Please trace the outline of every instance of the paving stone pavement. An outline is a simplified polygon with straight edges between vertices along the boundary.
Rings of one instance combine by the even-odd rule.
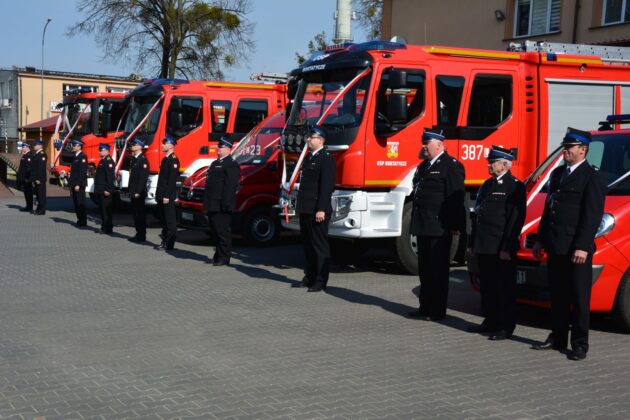
[[[115,234],[111,237],[94,234],[93,230],[77,230],[69,224],[74,218],[68,198],[54,198],[44,218],[18,213],[19,199],[0,199],[0,418],[38,420],[67,419],[365,419],[596,418],[630,418],[630,336],[616,332],[605,317],[595,317],[588,359],[574,363],[558,352],[536,352],[529,349],[532,342],[547,336],[547,314],[544,310],[523,308],[514,340],[492,343],[482,336],[464,332],[468,325],[479,322],[478,297],[469,287],[463,270],[452,271],[448,319],[438,324],[405,318],[404,314],[416,307],[417,277],[400,274],[384,252],[373,251],[357,268],[335,265],[327,293],[309,293],[289,286],[301,279],[299,237],[289,235],[273,248],[250,248],[237,243],[232,267],[212,267],[202,262],[210,249],[202,232],[181,232],[177,249],[169,255],[125,240],[133,233],[129,215],[115,215]],[[154,221],[148,235],[156,243],[158,230]],[[92,208],[89,225],[94,228]]]

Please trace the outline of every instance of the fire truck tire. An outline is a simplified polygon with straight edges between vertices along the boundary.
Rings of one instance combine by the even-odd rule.
[[[392,239],[391,247],[397,264],[402,270],[410,274],[418,275],[417,238],[410,234],[412,203],[409,202],[404,205],[402,219],[402,227],[401,236]]]
[[[271,208],[256,208],[247,213],[244,219],[243,232],[246,240],[250,245],[257,246],[264,246],[272,244],[277,240],[281,228],[279,217],[273,215]]]
[[[625,332],[630,332],[630,268],[623,276],[619,284],[616,295],[613,310],[614,320],[618,327]]]

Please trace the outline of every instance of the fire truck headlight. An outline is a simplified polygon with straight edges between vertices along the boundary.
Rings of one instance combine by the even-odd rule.
[[[331,199],[333,200],[332,205],[333,208],[332,221],[337,221],[343,219],[347,217],[350,211],[352,202],[352,196],[336,196]]]
[[[595,238],[605,235],[612,231],[615,225],[615,219],[613,215],[606,213],[602,216],[602,220],[596,233]]]

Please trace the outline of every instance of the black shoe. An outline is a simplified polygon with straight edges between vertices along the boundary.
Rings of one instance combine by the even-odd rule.
[[[19,209],[20,212],[33,212],[33,209],[31,208],[24,207]]]
[[[36,210],[31,213],[34,215],[45,215],[45,210]]]
[[[326,285],[325,284],[320,282],[316,282],[308,288],[307,292],[319,292],[326,289]]]
[[[585,359],[587,355],[587,353],[585,349],[581,347],[578,347],[572,351],[567,355],[568,359],[576,361],[580,361]]]
[[[160,243],[162,244],[156,245],[155,244],[154,249],[157,250],[162,250],[166,249],[166,244],[164,243]]]
[[[88,225],[84,222],[77,222],[73,224],[74,226],[75,227],[80,229],[85,227]]]
[[[141,242],[139,238],[137,237],[130,237],[129,239],[128,237],[128,241],[135,243]]]
[[[416,309],[418,310],[414,310],[407,313],[407,316],[413,318],[425,318],[429,316],[428,312],[424,311],[420,309]]]
[[[213,266],[228,266],[229,264],[229,262],[225,261],[215,261],[214,263],[213,261]]]
[[[509,339],[512,337],[512,333],[509,333],[504,330],[500,330],[489,335],[488,340],[495,341],[499,341]]]
[[[469,326],[467,327],[467,331],[471,333],[477,333],[481,334],[486,333],[493,333],[497,331],[496,328],[491,328],[488,324],[482,323],[483,324]]]
[[[307,288],[311,287],[312,283],[313,282],[310,282],[306,276],[304,277],[303,277],[302,281],[298,283],[295,283],[291,284],[291,287],[294,288]]]
[[[427,321],[432,321],[434,322],[443,320],[447,317],[444,315],[429,315],[422,318],[420,319]]]
[[[533,345],[531,348],[535,350],[555,350],[562,351],[566,350],[566,344],[562,345],[562,343],[556,343],[553,336],[550,335],[543,343]]]

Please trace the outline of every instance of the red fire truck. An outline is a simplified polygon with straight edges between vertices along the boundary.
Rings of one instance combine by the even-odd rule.
[[[630,330],[630,129],[614,129],[622,124],[630,124],[630,115],[610,115],[597,131],[591,131],[592,139],[587,157],[588,162],[598,168],[607,180],[609,187],[606,197],[604,214],[596,236],[596,251],[593,257],[593,281],[591,301],[591,311],[596,312],[613,312],[616,321],[626,330]],[[533,172],[526,182],[528,192],[526,221],[521,236],[521,247],[517,254],[518,260],[517,282],[519,298],[523,301],[535,304],[546,303],[549,299],[548,283],[546,272],[546,259],[538,260],[533,257],[532,248],[536,241],[539,224],[547,194],[547,182],[550,172],[558,165],[562,163],[562,148],[558,148]]]
[[[373,41],[365,43],[334,46],[316,54],[289,75],[290,114],[281,140],[288,161],[298,161],[303,156],[308,124],[320,123],[328,130],[327,146],[337,161],[337,188],[334,193],[330,236],[352,240],[379,238],[388,240],[400,267],[411,273],[417,273],[416,240],[410,233],[412,177],[419,160],[420,139],[423,128],[437,130],[445,136],[448,153],[457,158],[466,166],[466,187],[472,194],[488,176],[485,157],[492,144],[512,149],[517,158],[513,167],[513,174],[523,180],[560,143],[567,126],[581,128],[594,126],[600,116],[612,112],[619,113],[630,106],[630,68],[627,64],[627,50],[590,46],[526,43],[513,47],[514,51],[495,51],[433,46],[415,46],[392,42]],[[297,193],[294,187],[300,165],[287,166],[281,203],[290,219],[283,224],[292,229],[299,229],[293,209]],[[305,112],[304,92],[315,87],[322,91],[317,112]]]
[[[235,148],[232,154],[241,167],[241,178],[236,200],[237,211],[232,219],[233,232],[242,233],[247,241],[254,245],[266,245],[274,242],[280,232],[280,222],[274,207],[278,203],[279,195],[278,184],[280,180],[277,158],[280,150],[279,140],[285,121],[285,112],[279,112],[263,121],[250,132],[243,139]],[[207,166],[198,170],[184,181],[177,200],[178,220],[181,226],[191,228],[207,228],[208,221],[203,203]]]
[[[124,134],[116,142],[120,157],[116,165],[119,170],[118,182],[122,200],[127,200],[129,153],[122,153],[131,138],[138,138],[148,145],[145,155],[150,165],[149,187],[147,201],[148,205],[155,205],[155,192],[160,161],[164,155],[161,151],[161,141],[167,134],[179,140],[175,152],[181,164],[182,175],[179,182],[203,167],[208,166],[216,157],[216,145],[221,136],[226,136],[233,140],[239,140],[256,125],[268,116],[284,108],[286,104],[286,84],[241,83],[202,81],[190,81],[174,79],[145,80],[128,95],[129,107],[124,126]]]
[[[88,158],[90,169],[90,174],[94,172],[100,158],[98,151],[98,143],[105,143],[113,145],[117,129],[125,108],[125,92],[93,92],[89,89],[74,89],[64,94],[58,127],[62,128],[56,141],[56,145],[61,149],[50,170],[50,183],[65,185],[73,157],[70,145],[70,140],[79,139],[85,143],[83,149]],[[91,192],[93,188],[92,178],[90,178],[85,192]]]

